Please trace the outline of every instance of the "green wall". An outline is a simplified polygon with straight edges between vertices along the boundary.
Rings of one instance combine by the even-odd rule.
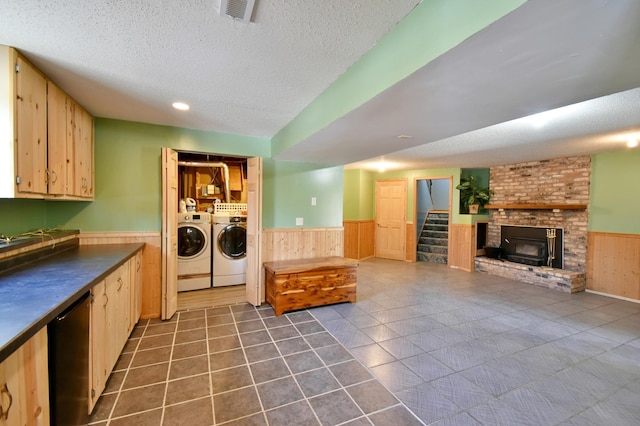
[[[589,231],[604,232],[640,234],[640,196],[636,193],[640,180],[640,149],[634,149],[592,155],[590,198],[589,209]]]
[[[46,227],[46,204],[44,200],[0,199],[0,234],[7,236],[13,236],[31,230]]]
[[[372,172],[360,169],[350,169],[344,171],[344,186],[343,199],[344,209],[343,220],[372,220],[375,218],[374,209],[374,197],[375,183]]]
[[[458,0],[428,0],[419,4],[369,51],[346,71],[292,121],[279,132],[272,140],[273,157],[306,138],[411,74],[428,63],[495,21],[524,4],[525,0],[479,1]]]
[[[161,231],[162,194],[161,147],[167,147],[177,150],[241,156],[270,156],[269,140],[164,126],[105,119],[95,119],[95,203],[59,203],[56,208],[47,210],[47,222],[52,223],[64,223],[67,228],[76,228],[85,231]]]
[[[345,208],[345,219],[354,220],[371,220],[375,218],[375,181],[382,179],[407,179],[407,222],[413,222],[415,189],[414,185],[416,177],[422,179],[437,177],[452,177],[452,184],[454,188],[460,183],[460,168],[440,168],[438,169],[422,169],[403,171],[371,172],[352,170],[345,171],[345,189],[344,198],[345,206],[353,200],[357,200],[358,208],[354,210],[352,206]],[[467,223],[465,219],[459,213],[459,200],[458,191],[454,190],[452,196],[452,223]]]
[[[343,166],[329,167],[314,164],[278,161],[263,159],[263,203],[262,210],[263,218],[262,222],[264,228],[286,228],[341,227],[343,211]],[[303,218],[303,226],[296,226],[296,218]],[[316,206],[311,205],[311,197],[316,197]]]

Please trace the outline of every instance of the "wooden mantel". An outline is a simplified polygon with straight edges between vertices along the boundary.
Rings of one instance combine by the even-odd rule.
[[[512,210],[584,210],[587,208],[587,204],[493,204],[489,205],[485,205],[484,208],[487,209]]]

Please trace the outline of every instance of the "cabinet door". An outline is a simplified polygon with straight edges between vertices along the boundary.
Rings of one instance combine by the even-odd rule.
[[[130,311],[129,267],[127,262],[106,278],[106,291],[109,301],[106,314],[107,320],[106,340],[107,344],[107,370],[111,371],[115,365],[130,333],[129,323]]]
[[[48,425],[50,420],[48,385],[48,362],[47,333],[45,327],[0,364],[0,405],[4,416],[0,416],[0,426],[41,425]]]
[[[107,308],[109,301],[106,291],[105,281],[103,281],[93,287],[91,291],[92,299],[90,310],[90,354],[89,377],[90,381],[89,392],[89,403],[88,412],[90,414],[104,389],[111,370],[107,368],[107,351],[108,347],[106,342],[107,324],[106,318]]]
[[[142,307],[142,293],[141,270],[141,263],[142,255],[140,251],[130,259],[130,272],[131,298],[130,331],[132,331],[134,326],[140,319]]]
[[[67,126],[68,104],[69,99],[67,95],[51,81],[47,81],[47,121],[48,171],[49,175],[48,186],[48,193],[54,195],[63,195],[72,194],[68,179],[69,173],[73,171],[73,148],[68,137]]]
[[[16,183],[18,192],[24,194],[47,194],[47,139],[46,116],[46,79],[28,62],[21,57],[17,57],[17,63],[18,71],[16,75],[16,108],[17,172]]]
[[[93,117],[83,108],[74,101],[74,111],[73,115],[74,131],[73,137],[74,145],[74,161],[75,195],[87,198],[93,197]]]

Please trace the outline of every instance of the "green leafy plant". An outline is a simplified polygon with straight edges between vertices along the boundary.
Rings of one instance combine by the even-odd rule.
[[[489,201],[494,192],[487,187],[481,187],[476,176],[471,175],[466,177],[461,177],[460,184],[455,187],[460,191],[461,213],[469,212],[474,210],[472,206],[484,207]],[[477,207],[475,209],[475,213],[477,213]]]

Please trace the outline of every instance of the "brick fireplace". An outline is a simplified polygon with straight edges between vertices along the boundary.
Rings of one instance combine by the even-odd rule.
[[[502,226],[517,227],[526,227],[562,230],[563,238],[561,250],[564,265],[554,265],[554,269],[550,271],[539,267],[515,264],[489,259],[480,259],[480,267],[476,261],[476,270],[503,275],[507,274],[512,278],[516,274],[518,279],[544,286],[548,277],[566,275],[569,280],[560,285],[553,284],[545,285],[551,287],[573,292],[583,290],[585,283],[584,277],[586,266],[588,213],[585,207],[589,202],[589,195],[591,160],[590,156],[576,156],[549,160],[494,167],[490,168],[490,186],[494,193],[491,202],[490,217],[488,225],[488,245],[497,247],[505,243],[501,237]],[[525,280],[522,275],[528,271],[532,276],[531,280]]]

